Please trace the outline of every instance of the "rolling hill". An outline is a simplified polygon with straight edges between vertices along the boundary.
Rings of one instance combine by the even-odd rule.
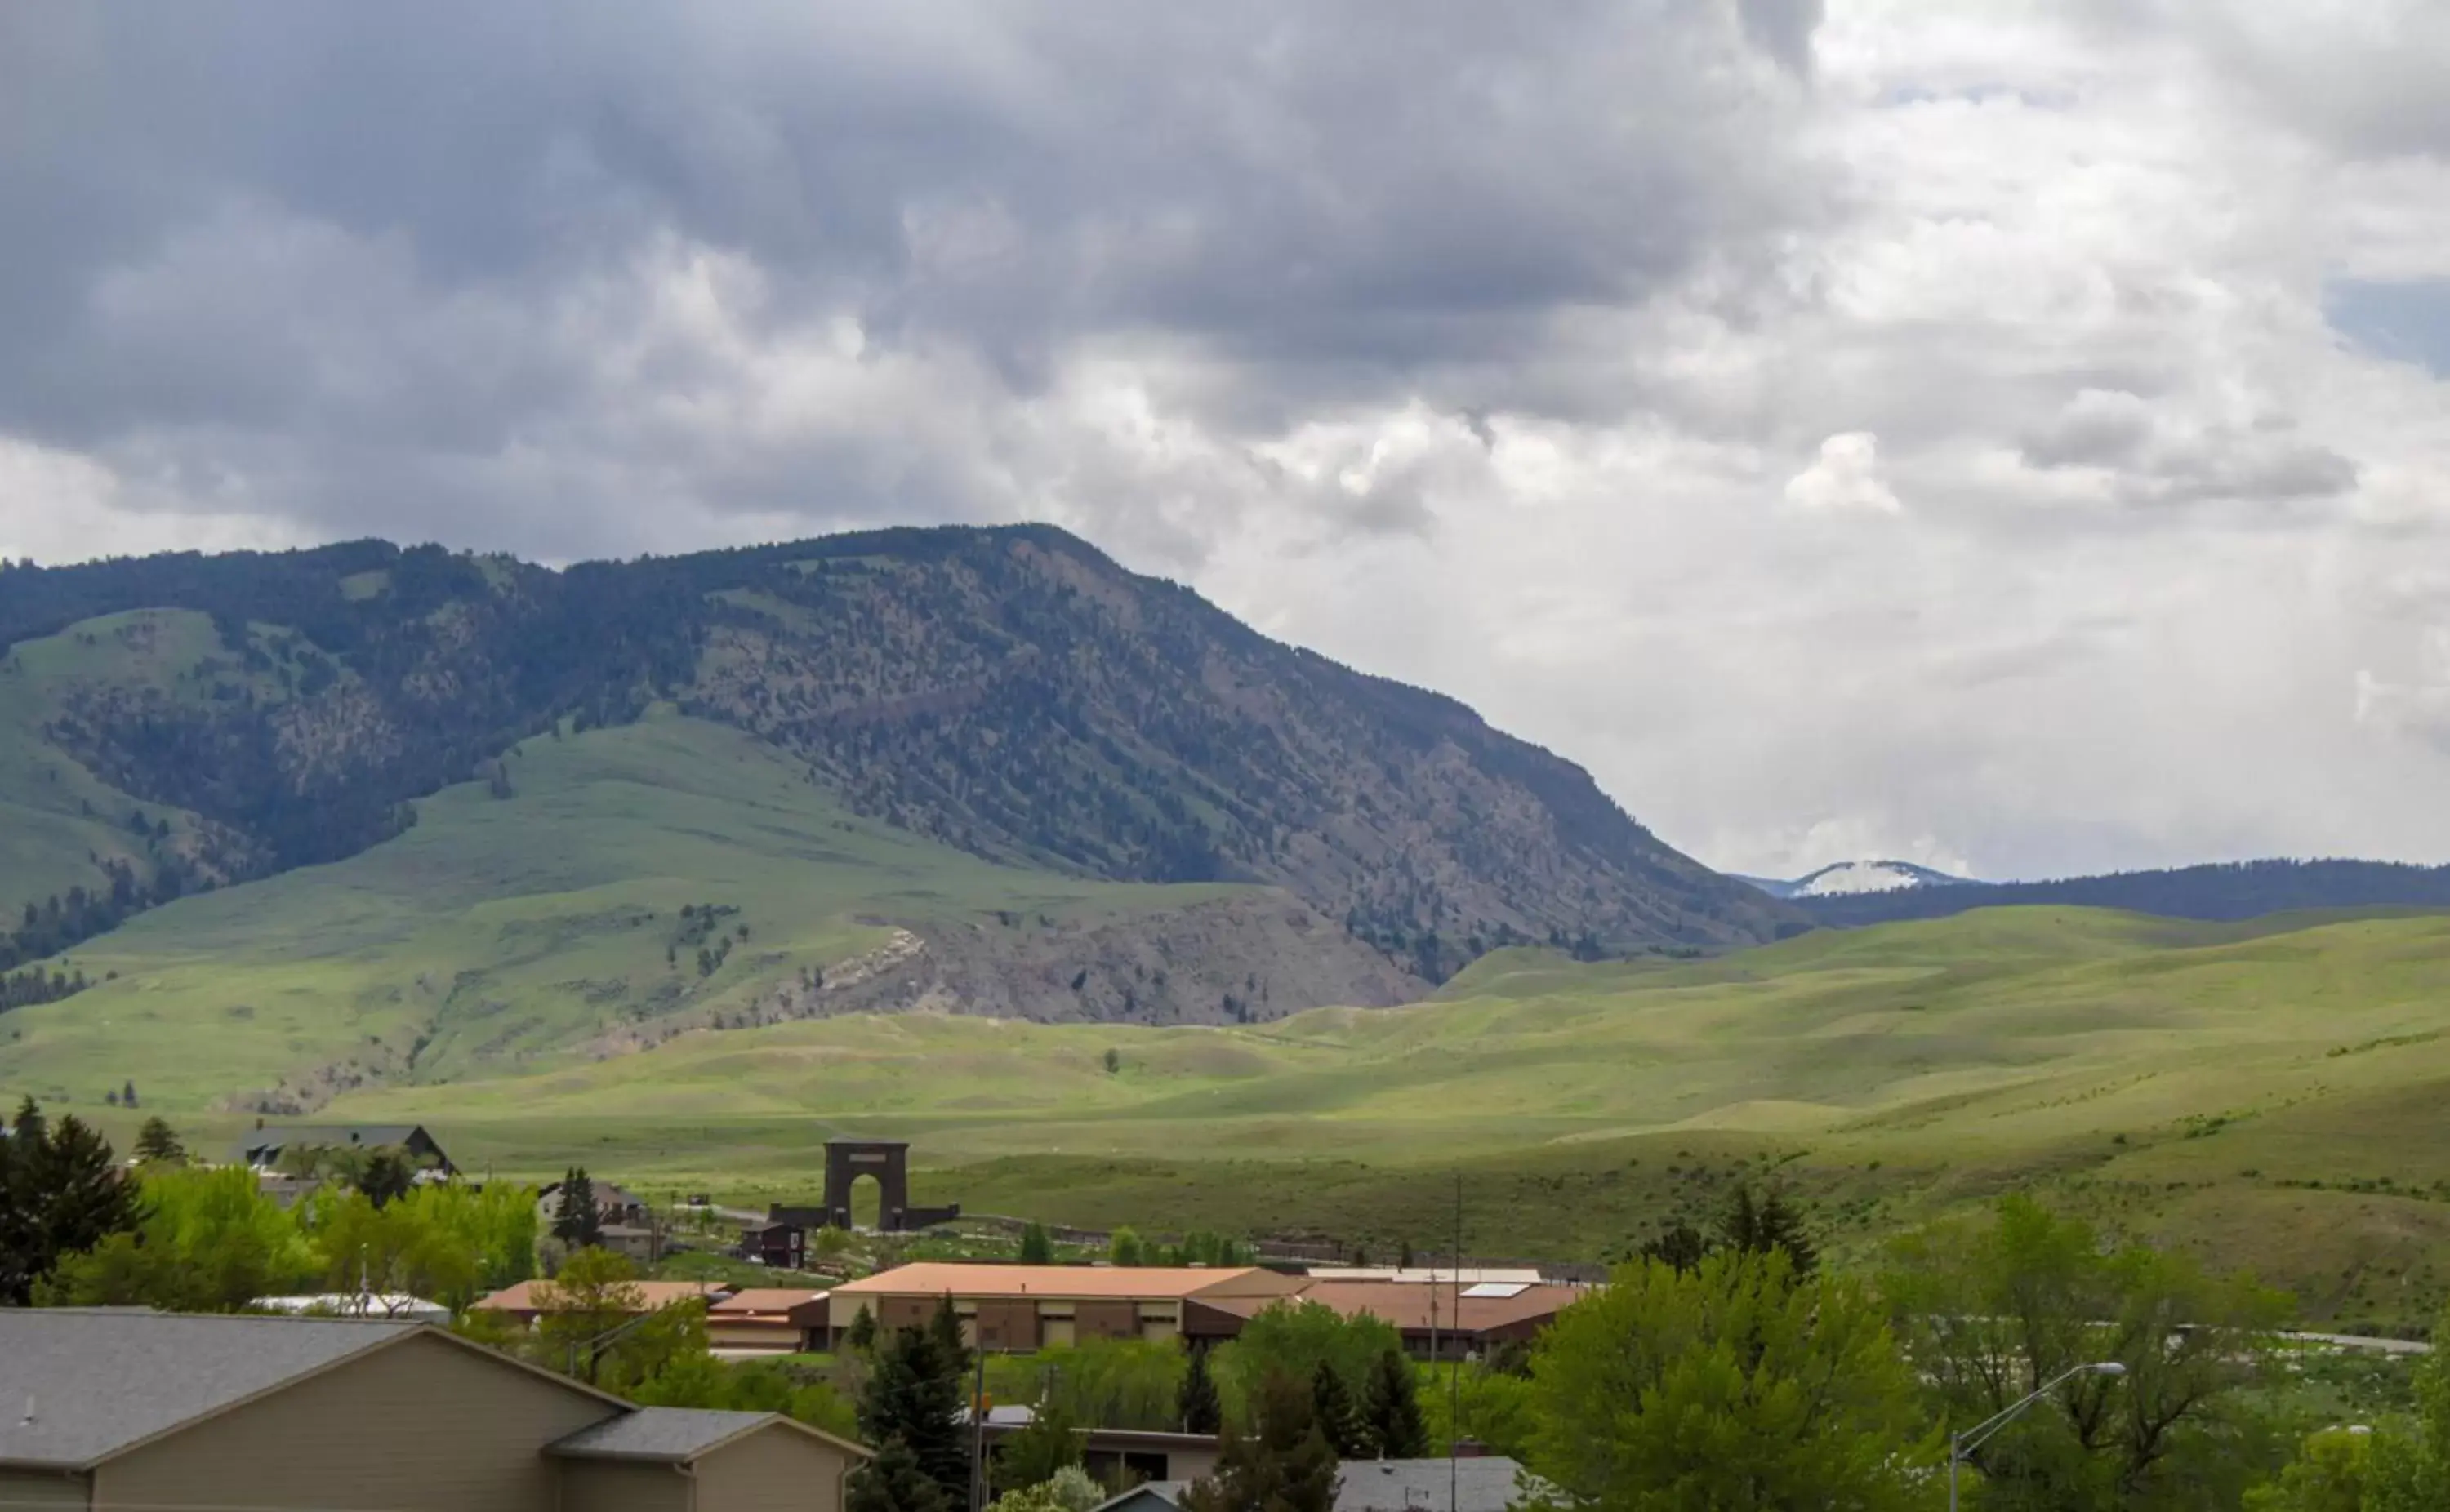
[[[579,1153],[626,1182],[766,1200],[805,1192],[822,1138],[849,1127],[914,1138],[928,1199],[1075,1223],[1324,1233],[1386,1249],[1445,1233],[1459,1173],[1474,1252],[1594,1257],[1767,1170],[1811,1200],[1837,1253],[1858,1258],[1898,1227],[2017,1189],[2291,1288],[2309,1316],[2396,1328],[2426,1319],[2450,1286],[2450,1134],[2436,1115],[2450,1084],[2450,917],[2302,916],[2207,924],[2081,909],[2013,909],[1807,937],[1703,961],[1580,964],[1554,951],[1513,949],[1475,964],[1429,1001],[1383,1011],[1320,1009],[1265,1024],[1174,1028],[866,1016],[685,1035],[634,1056],[511,1076],[349,1093],[330,1115],[430,1120],[461,1156],[542,1174]]]
[[[730,727],[653,711],[634,724],[523,741],[486,782],[456,785],[423,802],[416,824],[353,857],[180,899],[74,948],[63,960],[94,983],[69,999],[0,1014],[0,1087],[74,1103],[131,1081],[150,1105],[298,1113],[364,1083],[411,1084],[624,1054],[690,1029],[930,1004],[1013,1015],[1160,1022],[1261,1020],[1321,1002],[1392,1003],[1418,988],[1381,956],[1281,889],[1251,885],[1117,883],[990,862],[852,813],[793,759]]]
[[[1948,884],[1779,894],[1818,922],[1841,927],[1945,917],[1979,908],[2052,905],[2110,908],[2203,921],[2233,921],[2284,912],[2324,909],[2401,907],[2432,909],[2450,907],[2450,865],[2433,867],[2364,861],[2272,859],[2037,882],[1993,883],[1947,879]]]
[[[1498,944],[1547,940],[1618,951],[1724,949],[1806,927],[1798,915],[1661,844],[1566,761],[1493,730],[1463,706],[1265,639],[1177,586],[1132,574],[1059,530],[900,531],[564,570],[369,541],[291,553],[164,556],[52,569],[0,567],[0,812],[9,820],[0,969],[45,958],[173,897],[354,857],[409,830],[425,797],[457,783],[496,781],[518,742],[630,724],[661,707],[745,733],[813,777],[850,813],[1013,868],[1110,882],[1240,882],[1284,889],[1426,983]]]

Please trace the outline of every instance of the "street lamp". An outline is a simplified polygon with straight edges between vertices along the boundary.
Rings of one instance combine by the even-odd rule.
[[[2050,1380],[2025,1397],[1971,1428],[1951,1435],[1949,1469],[1949,1512],[1957,1512],[1959,1467],[1967,1456],[2022,1412],[2065,1382],[2082,1373],[2116,1377],[2128,1373],[2124,1363],[2110,1361],[2075,1366]]]

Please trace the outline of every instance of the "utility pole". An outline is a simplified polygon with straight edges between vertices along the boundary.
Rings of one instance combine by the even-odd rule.
[[[984,1350],[982,1338],[974,1349],[976,1364],[971,1411],[973,1433],[970,1494],[968,1503],[970,1512],[982,1512],[985,1502],[984,1492],[986,1483],[983,1429],[987,1410],[984,1390]]]
[[[1457,1337],[1457,1358],[1449,1367],[1449,1499],[1446,1512],[1459,1512],[1459,1379],[1462,1347],[1461,1301],[1464,1288],[1461,1280],[1463,1250],[1463,1182],[1459,1168],[1455,1173],[1454,1278],[1455,1286],[1454,1322]]]

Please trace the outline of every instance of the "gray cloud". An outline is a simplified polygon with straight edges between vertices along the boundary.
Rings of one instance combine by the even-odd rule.
[[[662,9],[448,0],[408,10],[224,0],[149,7],[0,6],[0,552],[53,556],[391,534],[565,560],[906,521],[1051,518],[1293,640],[1457,695],[1581,761],[1667,837],[1732,868],[1787,873],[1869,852],[2010,875],[2296,850],[2450,857],[2439,727],[2443,588],[2406,564],[2450,550],[2450,428],[2432,305],[2449,281],[2450,168],[2433,7],[2381,6],[2355,27],[2294,0],[1954,10],[1876,0],[1575,0],[1515,10],[1456,1],[1179,8],[1106,1],[874,6],[751,0]]]
[[[340,478],[385,451],[423,488],[506,475],[506,453],[559,433],[586,440],[626,402],[719,382],[724,354],[636,320],[698,255],[732,260],[749,344],[833,316],[856,320],[865,349],[956,366],[982,404],[1041,397],[1086,342],[1163,348],[1179,373],[1172,399],[1231,433],[1276,432],[1317,407],[1424,395],[1449,407],[1519,408],[1559,397],[1515,377],[1546,349],[1561,311],[1637,303],[1712,251],[1811,214],[1811,193],[1772,123],[1797,97],[1747,38],[1791,66],[1808,44],[1812,7],[1749,1],[1741,10],[1572,0],[1530,26],[1480,5],[1162,9],[1126,5],[815,7],[752,3],[661,11],[447,5],[408,15],[302,4],[11,9],[1,27],[0,83],[23,153],[0,169],[0,222],[38,231],[13,249],[4,312],[19,339],[0,370],[0,428],[74,449],[201,465],[237,444],[286,455],[281,510],[342,530],[382,526],[388,501]],[[906,469],[874,414],[862,430],[885,458],[848,438],[766,447],[817,515],[992,514],[1006,503]],[[669,452],[636,460],[718,511],[737,499],[699,460]],[[627,545],[613,512],[564,551]],[[635,370],[607,372],[606,348],[646,342]],[[471,517],[500,516],[479,486]]]

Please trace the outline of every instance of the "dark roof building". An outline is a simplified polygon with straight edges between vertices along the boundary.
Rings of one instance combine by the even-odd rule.
[[[260,1168],[274,1165],[284,1150],[292,1148],[370,1149],[397,1147],[450,1174],[457,1172],[439,1145],[421,1125],[289,1125],[254,1129],[239,1142],[233,1156],[238,1163]]]

